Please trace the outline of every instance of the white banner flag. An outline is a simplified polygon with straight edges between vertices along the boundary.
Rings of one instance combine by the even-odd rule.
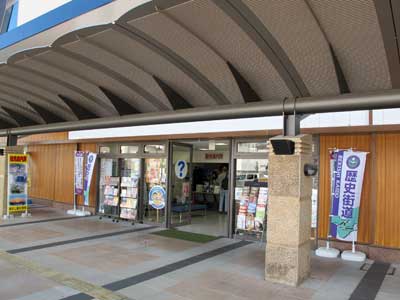
[[[356,152],[349,150],[339,150],[336,152],[335,161],[332,202],[331,215],[331,221],[330,228],[332,237],[345,241],[357,241],[358,223],[359,212],[362,188],[367,154],[366,152]]]
[[[97,153],[88,152],[87,157],[85,172],[84,189],[84,205],[87,206],[89,205],[89,194],[92,177],[93,172],[96,160]]]

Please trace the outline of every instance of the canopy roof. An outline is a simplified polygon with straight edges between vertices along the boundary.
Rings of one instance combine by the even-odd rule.
[[[400,31],[400,3],[376,0],[300,0],[161,0],[149,2],[130,11],[113,23],[81,29],[62,36],[48,47],[26,50],[11,56],[5,64],[0,65],[0,128],[14,127],[152,112],[156,113],[198,107],[211,107],[229,104],[238,105],[249,102],[264,101],[281,101],[286,97],[329,96],[400,88],[399,48],[394,35]]]

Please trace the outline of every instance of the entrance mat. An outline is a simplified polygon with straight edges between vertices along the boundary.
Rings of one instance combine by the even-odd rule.
[[[187,232],[174,229],[169,229],[160,231],[154,232],[151,233],[153,234],[165,237],[178,239],[199,243],[207,243],[215,240],[219,238],[219,237],[202,234]]]

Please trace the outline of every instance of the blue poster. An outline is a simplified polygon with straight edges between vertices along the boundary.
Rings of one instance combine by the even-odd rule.
[[[149,205],[150,205],[155,209],[159,210],[164,208],[165,206],[167,196],[166,193],[165,189],[161,186],[153,186],[149,192]]]

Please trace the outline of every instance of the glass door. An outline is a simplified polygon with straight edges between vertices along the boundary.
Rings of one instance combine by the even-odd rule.
[[[174,142],[171,147],[172,151],[170,156],[171,170],[170,174],[172,175],[169,182],[170,194],[169,193],[171,212],[170,216],[171,227],[191,223],[192,184],[192,169],[193,147],[192,145],[188,144]]]

